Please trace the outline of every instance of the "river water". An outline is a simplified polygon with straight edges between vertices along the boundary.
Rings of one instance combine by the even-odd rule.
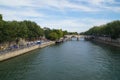
[[[110,46],[101,44],[99,43],[95,43],[81,39],[78,41],[77,42],[74,38],[72,41],[68,41],[57,45],[53,45],[42,49],[38,49],[23,55],[1,62],[0,63],[0,80],[120,80],[120,48]]]

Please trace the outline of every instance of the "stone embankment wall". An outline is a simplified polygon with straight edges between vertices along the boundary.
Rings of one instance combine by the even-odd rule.
[[[100,42],[110,45],[120,47],[120,38],[116,39],[116,40],[109,38],[100,37],[98,38],[93,40],[96,41]]]
[[[103,43],[114,46],[120,47],[120,38],[116,39],[112,39],[109,37],[101,37],[89,36],[84,37],[88,39],[86,40],[91,40]]]
[[[28,52],[36,49],[45,47],[56,43],[52,41],[49,42],[47,42],[40,45],[37,45],[29,47],[22,49],[10,52],[3,54],[0,55],[0,61],[1,61],[14,57]]]

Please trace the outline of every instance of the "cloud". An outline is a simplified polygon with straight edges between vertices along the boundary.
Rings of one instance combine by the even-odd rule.
[[[119,7],[120,2],[119,2],[115,0],[0,0],[0,13],[4,15],[3,16],[4,20],[23,20],[28,19],[36,22],[42,26],[43,27],[57,28],[65,30],[81,32],[87,30],[91,27],[97,25],[105,24],[105,23],[114,20],[109,18],[107,19],[106,19],[103,17],[101,18],[102,15],[108,15],[107,13],[113,13],[113,12],[117,14],[120,13],[120,5]],[[109,15],[108,18],[116,14],[109,14]],[[98,18],[99,16],[99,20]],[[78,15],[75,15],[76,14]],[[95,17],[96,16],[98,17]]]
[[[43,27],[48,27],[48,26],[53,29],[60,29],[67,30],[72,32],[75,31],[79,32],[83,32],[94,26],[104,24],[113,20],[104,19],[100,19],[90,18],[85,18],[81,19],[77,18],[67,18],[63,20],[62,19],[56,20],[51,20],[45,21],[47,20],[43,21],[45,20],[37,20],[37,21],[39,24],[40,25]]]
[[[88,7],[92,8],[93,11],[97,11],[100,12],[103,11],[101,12],[105,11],[109,11],[118,12],[119,14],[120,6],[120,2],[119,2],[115,0],[75,0],[79,2],[79,3],[83,3],[83,1],[86,5],[90,5]]]
[[[19,8],[15,9],[17,8],[12,9],[8,9],[0,8],[0,13],[3,14],[5,20],[21,20],[26,19],[30,17],[32,18],[33,16],[33,18],[36,17],[40,18],[41,17],[45,17],[45,15],[40,12],[37,11],[31,8],[21,8],[17,9]]]
[[[94,6],[94,10],[93,7],[88,6],[80,3],[81,4],[77,4],[68,0],[18,0],[20,1],[16,0],[6,0],[8,1],[4,0],[0,0],[0,5],[4,6],[13,7],[18,7],[16,8],[20,7],[24,7],[39,8],[43,8],[54,9],[64,11],[68,9],[73,10],[88,11],[86,12],[92,11],[96,11],[97,10]]]
[[[112,10],[114,11],[117,10],[115,11],[119,10],[120,6],[115,6],[117,7],[107,5],[109,4],[113,4],[112,5],[116,4],[120,4],[120,2],[116,2],[115,0],[73,0],[75,1],[67,0],[0,0],[0,5],[4,6],[13,7],[17,7],[15,8],[21,7],[25,8],[23,7],[37,8],[42,9],[44,8],[58,10],[63,11],[74,10],[78,11],[93,12],[105,10]],[[113,9],[108,9],[111,8]]]
[[[0,0],[0,5],[12,7],[16,7],[27,6],[31,6],[32,5],[31,0]]]

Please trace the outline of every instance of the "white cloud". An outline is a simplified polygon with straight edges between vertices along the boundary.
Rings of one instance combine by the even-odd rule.
[[[101,5],[105,3],[113,3],[115,1],[113,0],[91,0],[87,1],[87,2],[94,5]]]
[[[112,20],[106,19],[99,19],[93,18],[89,16],[89,18],[86,18],[87,16],[87,14],[85,18],[84,18],[80,19],[79,15],[77,19],[77,17],[64,19],[54,19],[54,17],[51,17],[51,16],[47,11],[44,13],[43,14],[41,10],[48,9],[49,11],[53,11],[54,13],[54,10],[59,11],[61,13],[66,12],[66,15],[69,14],[68,11],[75,11],[79,13],[82,12],[95,13],[99,11],[100,12],[104,11],[119,12],[120,10],[120,6],[116,5],[117,6],[112,6],[115,4],[120,4],[120,3],[115,1],[116,0],[72,0],[74,1],[66,0],[0,0],[0,13],[2,13],[4,17],[2,17],[6,20],[21,20],[28,19],[35,21],[41,25],[41,26],[46,27],[57,28],[66,30],[64,29],[66,29],[70,31],[76,31],[81,32],[86,30],[93,26],[98,25],[104,24],[105,23],[110,21]],[[31,17],[35,17],[32,20],[31,18]],[[83,4],[84,1],[87,4]],[[54,16],[55,16],[57,17],[58,16],[54,14]],[[61,17],[63,17],[62,14]],[[70,17],[69,15],[68,17]],[[76,1],[78,2],[75,2]],[[111,5],[108,5],[109,4]],[[39,9],[39,12],[38,10]]]
[[[89,11],[87,12],[92,11],[96,11],[96,8],[93,9],[93,7],[87,6],[83,4],[78,4],[71,2],[68,0],[0,0],[0,5],[4,6],[13,7],[25,7],[25,6],[33,8],[50,8],[63,11],[69,9],[76,10],[85,11]]]
[[[106,4],[120,4],[120,3],[115,1],[116,0],[74,0],[79,2],[77,3],[73,2],[75,1],[65,0],[0,0],[0,5],[5,6],[12,7],[16,7],[16,8],[20,7],[24,7],[37,8],[42,8],[40,9],[45,8],[47,8],[56,10],[67,11],[68,9],[71,10],[83,11],[90,12],[105,10],[105,9],[108,10],[106,9],[111,10],[108,8],[108,7],[112,8],[111,11],[112,10],[120,8],[119,6],[113,7],[114,6],[109,6]],[[88,4],[83,4],[82,2],[86,2]]]
[[[6,6],[15,7],[27,6],[31,6],[32,4],[31,5],[31,0],[0,0],[0,5]]]
[[[38,18],[43,17],[45,17],[45,15],[39,12],[38,12],[35,10],[31,8],[26,8],[22,9],[24,8],[15,9],[11,10],[12,9],[6,9],[0,8],[0,13],[3,14],[5,20],[21,20],[26,19],[30,17],[40,17]]]
[[[48,27],[48,26],[53,29],[61,29],[70,31],[74,31],[81,32],[85,31],[94,26],[104,24],[113,20],[104,19],[100,19],[90,18],[85,18],[81,19],[77,18],[68,18],[63,20],[62,19],[56,20],[46,20],[48,21],[44,20],[46,21],[42,20],[38,20],[37,22],[43,27]]]
[[[97,11],[107,11],[120,12],[119,9],[120,11],[120,5],[119,7],[120,3],[120,2],[119,2],[115,0],[75,0],[78,1],[80,3],[84,2],[88,4],[86,5],[91,5],[87,7],[93,8],[92,9],[92,10]]]

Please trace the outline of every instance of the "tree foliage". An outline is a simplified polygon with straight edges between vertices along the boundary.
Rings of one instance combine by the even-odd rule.
[[[62,29],[52,29],[52,30],[48,28],[46,28],[44,32],[45,32],[45,35],[47,39],[54,40],[60,39],[62,37],[67,34],[67,31],[62,31]]]
[[[43,29],[36,23],[28,20],[20,21],[5,21],[2,19],[2,15],[0,13],[0,43],[6,42],[10,42],[18,40],[20,38],[26,39],[29,40],[33,40],[37,39],[42,36],[44,36],[48,39],[52,40],[56,40],[59,39],[68,33],[67,31],[62,31],[62,29],[48,29],[50,28]]]
[[[0,20],[0,43],[5,42],[9,42],[14,41],[19,38],[29,39],[30,40],[34,38],[34,39],[44,35],[44,32],[42,28],[34,22],[28,21],[6,21]],[[0,18],[1,20],[1,16],[0,14]]]
[[[52,33],[48,34],[48,38],[51,40],[55,40],[58,39],[58,34],[55,32],[50,32]]]
[[[78,33],[76,32],[69,32],[69,35],[78,35]]]
[[[0,22],[2,19],[2,14],[0,14]]]
[[[113,39],[119,38],[120,36],[120,21],[118,20],[111,22],[104,25],[99,26],[95,26],[87,31],[85,32],[84,33],[84,34],[89,35],[102,36],[107,36],[112,38]]]

